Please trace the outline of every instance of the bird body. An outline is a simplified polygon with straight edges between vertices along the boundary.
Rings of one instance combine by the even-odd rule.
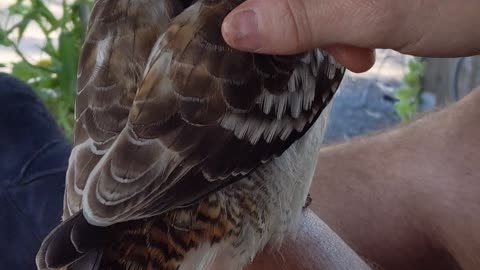
[[[237,0],[209,0],[189,1],[167,0],[98,0],[93,10],[80,62],[75,113],[75,145],[71,155],[67,174],[63,222],[45,239],[37,256],[38,269],[186,269],[205,270],[214,262],[223,269],[240,269],[268,244],[280,244],[285,235],[294,230],[309,189],[327,117],[326,107],[336,91],[345,71],[332,57],[318,49],[300,55],[272,56],[241,52],[227,46],[221,35],[220,26],[226,14],[243,1]]]

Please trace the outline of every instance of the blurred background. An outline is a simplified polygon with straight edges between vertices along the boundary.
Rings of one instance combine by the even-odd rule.
[[[354,137],[390,127],[402,121],[409,121],[417,115],[459,100],[476,86],[480,85],[480,57],[446,59],[426,58],[416,58],[388,50],[378,50],[376,65],[368,73],[358,74],[348,73],[334,102],[329,128],[326,137],[326,144],[349,140]],[[0,0],[0,71],[10,73],[31,85],[52,113],[67,137],[71,138],[72,134],[77,62],[88,19],[88,15],[92,5],[92,0]]]

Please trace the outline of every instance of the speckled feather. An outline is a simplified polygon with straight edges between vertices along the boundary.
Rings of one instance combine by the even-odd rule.
[[[225,44],[220,32],[221,20],[242,0],[207,0],[191,1],[159,0],[97,0],[93,11],[80,63],[76,107],[75,146],[71,155],[67,174],[63,223],[46,238],[37,256],[38,269],[57,269],[65,267],[72,269],[206,269],[214,260],[225,269],[239,269],[268,243],[279,243],[286,233],[293,230],[307,193],[315,165],[316,155],[327,117],[317,120],[333,96],[343,76],[344,69],[331,57],[319,50],[291,56],[269,56],[236,51]]]

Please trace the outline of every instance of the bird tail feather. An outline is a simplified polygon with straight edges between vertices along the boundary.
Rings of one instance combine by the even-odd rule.
[[[95,270],[99,269],[102,256],[102,246],[108,241],[109,227],[97,227],[89,224],[80,212],[74,215],[55,228],[46,238],[43,242],[37,254],[36,259],[37,268],[41,270],[74,269]]]

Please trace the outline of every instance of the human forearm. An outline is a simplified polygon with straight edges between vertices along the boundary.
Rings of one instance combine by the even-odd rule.
[[[452,257],[467,257],[459,261],[467,261],[475,258],[475,246],[479,247],[480,235],[480,221],[475,213],[480,212],[480,190],[478,166],[480,142],[480,126],[477,121],[480,117],[480,91],[476,91],[460,103],[438,112],[426,116],[406,126],[394,130],[341,145],[322,149],[317,169],[317,175],[312,187],[313,200],[312,209],[360,254],[382,264],[388,269],[451,269]]]
[[[267,250],[257,256],[252,264],[246,270],[254,270],[258,269],[267,270],[287,269],[296,270],[303,270],[307,269],[312,270],[370,270],[371,268],[356,254],[352,251],[348,245],[311,211],[307,210],[303,215],[301,224],[298,233],[294,239],[287,239],[283,244],[279,251],[275,251]]]
[[[478,258],[480,243],[480,220],[476,213],[480,213],[480,174],[477,163],[480,158],[480,126],[477,121],[480,117],[480,91],[476,91],[458,104],[424,117],[408,125],[380,134],[325,148],[321,151],[315,179],[311,190],[313,201],[310,207],[325,223],[310,213],[304,219],[297,239],[287,241],[279,253],[264,253],[259,255],[249,269],[340,269],[346,263],[357,262],[360,269],[365,266],[359,258],[343,241],[364,258],[379,265],[381,269],[434,269],[438,270],[465,269],[478,269]]]

